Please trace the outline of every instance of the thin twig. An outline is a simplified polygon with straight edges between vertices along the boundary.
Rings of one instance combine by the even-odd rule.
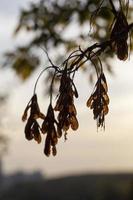
[[[49,69],[53,69],[53,66],[49,66],[47,67],[40,72],[39,76],[38,76],[36,81],[35,84],[33,92],[34,95],[36,92],[36,88],[39,80],[42,75],[45,71]]]
[[[109,0],[111,7],[112,7],[112,11],[115,16],[117,16],[117,12],[114,5],[112,0]]]

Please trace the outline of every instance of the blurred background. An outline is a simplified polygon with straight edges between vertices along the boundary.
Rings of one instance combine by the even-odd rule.
[[[101,130],[97,130],[96,123],[93,119],[93,114],[86,106],[86,102],[92,91],[95,81],[95,74],[92,65],[84,66],[83,70],[77,72],[75,83],[79,92],[79,97],[76,101],[76,105],[78,113],[79,129],[75,132],[69,132],[67,141],[65,143],[63,138],[60,140],[57,148],[58,152],[56,157],[52,157],[47,158],[43,153],[44,141],[39,145],[32,141],[26,141],[24,133],[24,124],[21,120],[22,114],[28,102],[31,97],[36,79],[42,69],[48,66],[48,60],[44,52],[39,46],[46,48],[53,62],[59,64],[75,47],[80,46],[84,49],[97,41],[104,41],[109,35],[109,31],[113,17],[112,13],[102,8],[94,18],[91,33],[90,30],[90,16],[101,2],[98,0],[86,0],[82,1],[78,0],[62,0],[58,1],[52,0],[39,1],[23,0],[9,2],[8,0],[0,0],[0,28],[1,38],[0,42],[1,46],[0,51],[1,62],[0,73],[0,81],[1,85],[0,94],[0,178],[0,199],[41,199],[70,199],[74,200],[83,199],[95,199],[99,200],[110,199],[133,199],[133,135],[133,127],[132,123],[133,115],[133,77],[132,79],[133,70],[132,66],[133,60],[132,51],[129,57],[125,62],[118,60],[115,55],[108,51],[102,57],[103,65],[107,79],[109,90],[110,101],[109,108],[109,113],[106,118],[106,126],[105,131]],[[46,112],[49,100],[47,93],[48,87],[48,81],[51,74],[46,74],[40,80],[37,89],[41,110]],[[132,22],[132,2],[130,2],[130,7],[128,15],[129,22]],[[104,1],[103,7],[110,6],[108,1]],[[119,7],[118,2],[114,0],[117,9]]]

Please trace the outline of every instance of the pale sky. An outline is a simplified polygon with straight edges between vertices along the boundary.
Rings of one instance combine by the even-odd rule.
[[[43,153],[44,139],[41,145],[36,144],[34,141],[28,142],[24,137],[24,125],[21,121],[21,116],[26,105],[32,94],[32,89],[36,78],[36,74],[28,81],[22,85],[17,79],[14,81],[15,75],[7,70],[1,76],[2,83],[6,83],[5,88],[8,87],[5,79],[5,75],[9,77],[8,83],[14,83],[11,89],[12,93],[7,107],[8,112],[3,121],[6,133],[10,140],[8,154],[3,159],[4,173],[11,173],[20,170],[29,172],[39,170],[45,175],[49,177],[73,173],[82,173],[96,171],[100,172],[107,171],[119,172],[120,171],[133,171],[133,122],[132,124],[133,114],[133,56],[131,56],[130,61],[122,62],[115,60],[112,61],[112,66],[116,75],[114,76],[107,75],[107,79],[109,87],[110,104],[109,107],[110,111],[106,118],[106,130],[97,132],[96,123],[93,119],[92,113],[86,106],[86,102],[92,90],[87,79],[80,75],[77,78],[77,88],[78,86],[80,96],[77,102],[76,101],[80,126],[77,132],[69,132],[68,139],[65,143],[62,137],[57,147],[58,153],[56,157],[46,158]],[[5,0],[1,0],[0,13],[0,23],[4,25],[0,25],[1,39],[1,46],[0,53],[7,49],[11,49],[21,41],[23,43],[28,40],[24,33],[17,37],[16,39],[12,38],[12,33],[17,21],[17,17],[21,6],[25,8],[29,0],[21,1],[13,0],[11,6],[8,6],[9,1]],[[39,89],[40,100],[41,108],[45,110],[47,103],[47,99],[42,97],[41,93],[41,89]],[[17,88],[13,86],[17,84]]]

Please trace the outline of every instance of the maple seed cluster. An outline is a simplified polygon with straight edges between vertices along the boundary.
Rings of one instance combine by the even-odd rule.
[[[51,153],[51,149],[52,147],[52,152],[53,156],[55,156],[57,152],[56,147],[57,141],[58,143],[58,139],[60,136],[60,132],[57,132],[56,126],[58,126],[58,124],[55,118],[53,108],[51,104],[50,104],[48,108],[47,114],[42,124],[42,129],[41,129],[43,134],[47,134],[45,142],[44,152],[46,156],[49,156]]]
[[[44,114],[40,112],[39,106],[37,101],[37,97],[36,94],[34,94],[27,106],[22,117],[22,121],[26,121],[27,120],[27,122],[25,128],[25,135],[26,139],[30,140],[34,139],[35,140],[39,143],[41,143],[41,129],[39,123],[38,124],[37,119],[43,119],[45,118]],[[30,114],[28,119],[27,119],[28,111],[30,108]]]
[[[117,57],[121,60],[126,60],[128,57],[128,46],[127,42],[129,29],[128,27],[128,23],[126,17],[121,9],[120,11],[115,14],[116,15],[116,19],[111,32],[111,36],[110,37],[113,42],[112,43],[112,47],[115,51],[117,55]]]
[[[41,134],[46,134],[44,153],[46,156],[50,156],[52,149],[52,153],[54,157],[57,153],[57,151],[56,146],[58,142],[58,139],[64,134],[65,140],[66,138],[67,132],[70,127],[73,130],[77,130],[79,125],[78,123],[77,116],[76,118],[77,112],[74,103],[74,96],[78,98],[78,94],[75,86],[72,79],[71,80],[70,75],[68,75],[66,70],[64,70],[64,72],[61,78],[60,88],[59,89],[59,93],[55,108],[53,108],[51,102],[49,105],[46,116],[40,112],[39,106],[37,100],[37,96],[38,95],[34,94],[27,106],[22,117],[23,122],[24,121],[28,120],[27,121],[25,128],[25,136],[27,140],[31,140],[33,139],[37,141],[39,144],[41,141]],[[37,121],[38,118],[43,119],[43,122],[41,128],[39,124]],[[56,120],[55,116],[54,111],[58,111],[59,112]],[[28,111],[30,108],[30,114],[28,119],[27,120]]]
[[[96,43],[86,49],[83,52],[79,46],[78,50],[72,52],[68,57],[59,67],[54,65],[50,59],[47,52],[45,52],[48,58],[51,65],[43,70],[38,77],[34,89],[34,94],[27,106],[22,117],[22,121],[27,121],[25,128],[25,135],[26,139],[31,140],[33,139],[39,143],[41,142],[42,135],[46,135],[45,141],[44,152],[45,156],[50,156],[51,152],[54,157],[57,153],[56,145],[57,145],[59,139],[64,135],[65,139],[69,129],[75,131],[78,129],[79,125],[77,118],[77,112],[76,108],[74,104],[74,98],[78,98],[78,93],[74,83],[74,77],[79,68],[88,61],[92,63],[96,71],[97,77],[93,92],[87,102],[87,106],[93,111],[93,116],[97,123],[97,128],[101,128],[105,129],[105,117],[108,113],[109,109],[109,103],[108,88],[106,79],[104,74],[101,60],[100,55],[108,48],[116,53],[118,59],[122,60],[126,60],[128,56],[128,46],[127,42],[130,29],[133,27],[133,23],[128,26],[127,17],[127,12],[125,15],[124,13],[126,9],[128,12],[128,6],[129,0],[126,1],[124,9],[120,0],[119,1],[120,6],[118,11],[116,10],[112,0],[109,0],[114,16],[114,20],[112,24],[111,34],[108,40],[101,43]],[[37,83],[40,77],[44,71],[50,69],[55,70],[54,76],[52,78],[50,89],[50,104],[49,104],[46,116],[41,112],[37,100],[37,96],[35,92]],[[53,84],[54,84],[54,78],[58,78],[60,84],[59,89],[55,106],[52,106]],[[41,127],[38,122],[38,118],[43,120]],[[95,56],[95,62],[91,62]],[[29,111],[29,118],[28,116]]]
[[[56,103],[55,110],[55,111],[59,111],[58,117],[59,125],[59,126],[65,133],[66,136],[68,130],[70,127],[74,130],[77,130],[79,125],[76,117],[77,113],[74,103],[74,95],[77,99],[78,97],[78,93],[74,84],[72,80],[68,74],[67,76],[67,71],[65,70],[62,76],[59,91],[59,96]]]
[[[106,79],[103,73],[101,73],[100,77],[99,77],[95,86],[95,87],[94,91],[90,97],[87,102],[87,106],[91,109],[93,109],[94,119],[98,120],[97,121],[97,127],[101,127],[105,128],[105,115],[107,115],[109,110],[108,107],[109,102],[109,98],[107,92],[108,92],[108,88],[107,84]]]

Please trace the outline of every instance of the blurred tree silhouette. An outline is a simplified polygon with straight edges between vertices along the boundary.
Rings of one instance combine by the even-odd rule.
[[[9,64],[8,65],[14,69],[19,76],[23,79],[28,78],[35,69],[39,66],[40,62],[39,63],[40,58],[36,55],[34,50],[40,49],[40,46],[48,49],[52,49],[56,52],[59,47],[63,48],[66,53],[70,51],[81,44],[83,48],[90,46],[94,42],[101,41],[105,41],[110,35],[112,21],[114,16],[111,10],[110,1],[98,0],[61,0],[49,0],[42,0],[39,2],[31,3],[28,9],[21,10],[20,17],[18,24],[14,33],[16,36],[21,30],[25,30],[27,33],[32,32],[34,35],[30,42],[27,45],[18,47],[18,48],[11,52],[6,53],[5,65]],[[105,63],[105,67],[110,71],[112,70],[110,66],[109,60],[113,55],[109,48],[107,52],[103,55],[103,63]],[[129,9],[128,16],[128,20],[130,23],[132,17],[133,5],[131,4]],[[74,31],[73,27],[76,22],[77,26],[77,30],[78,34],[73,34]],[[71,25],[71,35],[69,32],[69,37],[65,36],[65,34]],[[118,10],[119,5],[118,0],[112,0]],[[121,4],[126,1],[122,0]],[[89,31],[91,27],[93,31]],[[107,54],[111,54],[108,58]],[[58,55],[57,58],[61,58]]]

